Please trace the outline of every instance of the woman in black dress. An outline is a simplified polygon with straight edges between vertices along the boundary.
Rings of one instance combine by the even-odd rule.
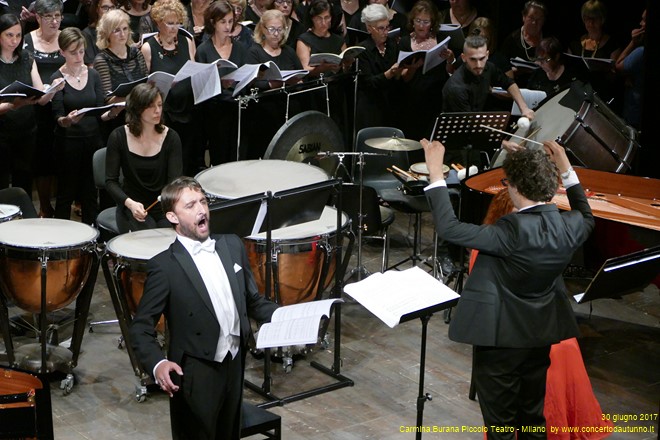
[[[92,161],[94,152],[102,146],[100,132],[99,119],[104,121],[115,118],[122,109],[117,107],[107,111],[99,117],[78,113],[79,109],[103,106],[104,96],[98,73],[84,64],[85,38],[78,28],[66,28],[59,34],[58,41],[66,61],[64,65],[50,77],[51,83],[62,78],[65,80],[64,88],[55,94],[52,105],[53,115],[56,122],[55,135],[55,150],[58,184],[55,218],[70,219],[71,205],[74,199],[81,203],[82,222],[89,225],[95,222],[98,211],[96,188],[94,183]]]
[[[151,15],[158,28],[158,33],[146,40],[141,49],[149,72],[161,71],[175,75],[185,64],[189,60],[194,60],[196,48],[193,40],[179,29],[187,18],[184,6],[177,0],[159,0],[152,8]],[[167,125],[172,128],[179,134],[182,144],[183,170],[186,175],[195,175],[199,170],[200,163],[196,163],[195,152],[196,133],[201,131],[195,122],[193,115],[194,100],[190,78],[175,83],[169,92],[164,104],[164,117]]]
[[[159,227],[171,227],[164,214],[159,203],[147,210],[158,198],[163,187],[181,174],[181,142],[176,132],[162,123],[163,101],[159,90],[154,85],[146,83],[136,86],[127,97],[126,106],[126,125],[115,129],[111,134],[107,145],[106,168],[106,188],[117,204],[116,216],[118,227],[121,233]],[[124,175],[120,184],[120,174]]]
[[[309,76],[317,76],[321,74],[333,73],[337,73],[342,65],[327,63],[313,66],[309,65],[310,55],[317,53],[329,53],[340,54],[346,47],[343,38],[336,34],[330,33],[330,27],[332,18],[330,5],[327,0],[313,0],[307,10],[308,14],[308,21],[311,25],[308,31],[299,36],[296,48],[296,53],[304,69],[309,71]],[[352,64],[347,62],[346,69]]]
[[[455,57],[452,51],[448,49],[444,52],[439,54],[447,60],[424,74],[420,63],[416,62],[408,66],[410,80],[402,83],[402,93],[406,98],[403,104],[399,128],[411,139],[419,139],[428,137],[432,129],[435,119],[441,111],[442,103],[442,88],[449,76],[448,70],[452,68]],[[431,49],[438,44],[435,30],[439,29],[438,12],[434,4],[426,0],[419,0],[412,8],[408,16],[408,27],[410,31],[402,35],[399,45],[401,51],[412,52]]]
[[[563,47],[557,38],[553,37],[542,39],[536,50],[536,62],[541,68],[534,71],[530,77],[528,83],[528,88],[534,90],[544,90],[549,97],[557,93],[574,81],[578,80],[585,81],[588,76],[588,72],[582,63],[578,60],[566,60],[565,58]]]
[[[61,0],[36,0],[34,8],[38,25],[37,29],[25,35],[24,49],[31,53],[36,63],[43,84],[47,84],[52,74],[64,64],[64,58],[60,52],[58,44],[59,29],[63,19],[63,4]],[[50,104],[36,109],[37,115],[37,140],[33,168],[39,199],[39,216],[44,217],[51,217],[55,214],[51,204],[52,189],[54,185],[56,171],[53,167],[54,160],[53,141],[53,133],[55,125]]]
[[[18,98],[0,103],[0,189],[7,188],[11,182],[13,187],[23,188],[30,196],[32,192],[32,164],[36,146],[37,134],[35,109],[33,105],[37,103],[44,105],[52,99],[54,92],[39,99],[29,98]],[[17,80],[39,89],[43,89],[43,85],[37,69],[36,64],[29,51],[22,50],[23,40],[20,20],[14,14],[3,14],[0,18],[0,88],[4,88]]]
[[[93,66],[99,75],[106,104],[126,101],[126,97],[114,95],[108,98],[108,93],[122,84],[135,81],[148,75],[146,63],[140,50],[134,46],[129,25],[129,16],[121,10],[113,10],[105,14],[101,19],[97,27],[97,44],[101,51],[95,57]],[[102,130],[102,136],[105,143],[110,132],[124,123],[123,118],[119,117],[103,125]]]
[[[358,85],[356,129],[375,126],[398,126],[398,95],[400,91],[399,82],[403,72],[397,62],[399,49],[396,39],[388,37],[389,23],[389,14],[387,8],[380,4],[370,4],[362,12],[361,18],[371,36],[359,44],[367,49],[358,56],[360,71]]]
[[[295,50],[299,36],[307,30],[308,26],[307,26],[301,22],[301,17],[298,16],[293,4],[293,0],[274,0],[271,7],[272,9],[276,9],[283,13],[285,17],[289,18],[291,27],[289,33],[286,44],[290,46]]]
[[[228,0],[230,5],[231,5],[234,13],[234,28],[232,32],[232,38],[235,42],[238,41],[242,43],[249,48],[254,42],[252,29],[240,23],[245,20],[245,10],[247,6],[246,0]]]
[[[94,62],[95,57],[99,52],[99,48],[97,45],[97,25],[105,13],[119,8],[119,4],[118,0],[92,0],[89,6],[89,17],[90,21],[88,26],[82,31],[86,41],[85,56],[85,64],[91,66]]]
[[[129,24],[132,34],[133,41],[140,41],[142,33],[140,23],[143,17],[147,17],[148,18],[151,11],[151,5],[149,0],[122,0],[121,10],[125,12],[129,17]]]
[[[503,43],[501,50],[507,59],[519,58],[525,61],[534,61],[537,47],[543,38],[543,26],[545,22],[547,14],[547,10],[545,4],[538,0],[530,0],[526,2],[522,11],[522,17],[523,25],[507,36]],[[528,69],[511,67],[506,73],[509,77],[514,78],[517,84],[521,88],[526,88],[528,80],[533,70]]]
[[[204,132],[204,141],[202,145],[208,146],[211,165],[219,165],[236,159],[237,129],[237,108],[230,89],[224,88],[222,94],[203,103],[199,107],[198,119],[203,120]],[[243,43],[233,41],[231,34],[235,25],[233,9],[229,3],[223,0],[217,0],[210,5],[205,15],[205,31],[210,37],[200,45],[195,56],[197,62],[210,63],[220,59],[227,59],[240,67],[244,64],[248,49]],[[225,68],[219,68],[220,78],[228,73],[231,69]]]

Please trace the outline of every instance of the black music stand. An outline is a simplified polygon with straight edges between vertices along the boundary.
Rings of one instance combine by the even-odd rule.
[[[223,200],[212,202],[209,207],[210,215],[210,229],[213,234],[235,234],[241,237],[252,235],[261,230],[265,225],[264,219],[268,195],[264,194],[257,194],[235,199]]]
[[[605,261],[583,294],[574,295],[575,300],[580,304],[600,298],[618,298],[623,295],[635,292],[644,288],[660,274],[660,245],[655,247],[632,253],[627,255],[611,258]]]
[[[480,152],[492,152],[500,147],[504,134],[482,127],[488,126],[502,131],[506,130],[508,122],[511,116],[510,112],[488,112],[464,113],[442,113],[437,117],[432,134],[432,140],[438,140],[450,151],[461,151],[465,167],[469,172],[470,161],[470,152],[474,147]]]
[[[401,315],[399,319],[399,324],[410,321],[417,318],[421,319],[422,327],[420,357],[419,388],[419,392],[416,405],[417,409],[416,428],[416,438],[421,440],[423,431],[423,414],[426,401],[431,400],[432,396],[424,391],[425,362],[426,352],[426,346],[428,323],[433,314],[454,306],[458,303],[458,296],[451,295],[451,298],[442,298],[441,302],[423,307],[417,310]],[[384,322],[388,323],[387,318],[383,318],[375,308],[370,308],[370,304],[361,297],[354,296],[349,292],[346,293],[352,296],[365,307]],[[388,313],[397,308],[395,305],[390,309],[387,295],[379,297],[379,301],[384,302],[385,306],[383,307]],[[408,292],[409,295],[414,296],[415,292]],[[418,270],[418,268],[412,268],[411,270]],[[373,276],[378,276],[382,274],[376,274]],[[395,300],[399,303],[399,298]],[[392,327],[391,322],[388,326]]]
[[[343,216],[341,208],[341,180],[330,180],[323,182],[283,191],[271,195],[267,198],[266,233],[266,253],[270,255],[272,244],[272,230],[282,227],[314,220],[320,218],[322,210],[331,195],[336,196],[337,224],[335,238],[335,284],[330,298],[341,298],[343,275],[347,262],[342,262],[342,241],[341,232]],[[352,380],[340,374],[341,362],[340,354],[341,322],[341,306],[338,302],[334,307],[334,358],[333,365],[329,368],[314,361],[310,363],[311,366],[336,379],[336,383],[319,387],[284,397],[277,397],[271,392],[272,376],[269,349],[265,349],[264,362],[264,381],[261,388],[246,379],[244,386],[269,400],[257,406],[261,408],[268,408],[281,405],[345,387],[355,385]],[[270,284],[272,273],[272,259],[267,257],[266,270],[266,297],[270,298],[271,288]],[[305,211],[307,215],[297,216],[293,223],[291,219],[291,212],[301,212],[301,207],[306,207]],[[310,213],[317,212],[314,218],[310,218]],[[320,210],[312,208],[320,206]],[[324,279],[327,273],[320,278]],[[346,255],[345,260],[350,256]]]

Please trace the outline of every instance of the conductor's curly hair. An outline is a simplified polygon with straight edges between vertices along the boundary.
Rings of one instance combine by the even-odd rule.
[[[503,164],[503,168],[510,185],[516,188],[520,194],[531,201],[542,202],[549,202],[554,196],[558,188],[558,170],[556,166],[544,149],[538,149],[527,148],[513,152],[508,155]]]

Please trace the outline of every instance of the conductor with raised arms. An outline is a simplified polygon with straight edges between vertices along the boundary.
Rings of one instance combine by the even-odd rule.
[[[503,165],[509,194],[518,212],[506,215],[492,225],[474,225],[461,222],[455,217],[444,180],[442,167],[445,149],[441,142],[422,140],[431,183],[426,190],[438,235],[449,242],[480,250],[472,271],[466,283],[449,328],[449,339],[474,345],[474,381],[489,439],[509,439],[520,438],[546,438],[543,410],[547,369],[550,363],[549,354],[551,344],[580,334],[569,302],[561,275],[575,251],[587,238],[594,227],[594,220],[583,189],[567,158],[564,148],[555,142],[547,141],[542,149],[523,149],[508,155]],[[572,210],[561,213],[555,204],[549,203],[557,191],[560,175]]]
[[[236,235],[217,235],[210,239],[209,209],[207,199],[198,182],[188,177],[179,177],[163,188],[161,196],[162,208],[178,235],[171,247],[150,260],[143,296],[130,329],[131,341],[138,358],[147,371],[152,371],[155,380],[170,397],[170,415],[173,439],[240,439],[240,416],[246,343],[251,330],[248,316],[262,322],[269,321],[277,306],[259,295],[242,241]],[[168,354],[166,359],[157,341],[155,327],[161,314],[165,315],[170,335]]]

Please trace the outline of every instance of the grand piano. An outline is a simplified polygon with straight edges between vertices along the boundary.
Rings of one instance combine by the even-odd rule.
[[[633,176],[581,168],[575,169],[586,193],[596,221],[596,226],[592,235],[584,246],[584,263],[588,269],[597,270],[606,259],[625,255],[660,244],[660,179]],[[484,216],[492,196],[504,188],[500,181],[505,176],[502,168],[496,168],[471,177],[465,181],[463,190],[461,216],[462,220],[480,224]],[[570,209],[564,189],[560,188],[553,200],[561,209]],[[653,282],[660,287],[660,275]]]

